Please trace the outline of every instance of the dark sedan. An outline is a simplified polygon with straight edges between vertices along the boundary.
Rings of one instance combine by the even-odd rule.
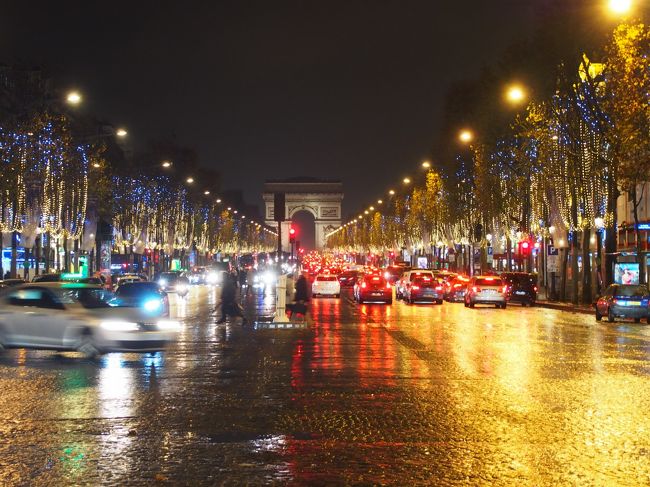
[[[407,284],[406,291],[404,297],[405,301],[410,304],[417,302],[430,302],[439,304],[443,303],[444,292],[442,283],[437,278],[429,276],[419,276]]]
[[[349,287],[354,286],[359,278],[360,273],[357,271],[346,271],[338,275],[339,284],[340,282],[341,287]]]
[[[601,297],[597,300],[595,314],[597,321],[601,321],[604,316],[610,322],[614,322],[616,318],[633,319],[638,324],[643,318],[650,324],[649,306],[650,296],[650,292],[646,286],[638,285],[611,284],[605,291]]]
[[[366,275],[356,283],[354,289],[354,297],[359,303],[370,302],[383,302],[387,304],[392,304],[392,287],[386,279],[378,275]]]
[[[169,300],[167,294],[160,289],[159,285],[155,282],[150,282],[143,281],[139,282],[129,282],[121,284],[116,288],[115,293],[118,305],[122,307],[135,307],[140,308],[146,312],[158,316],[169,316]]]

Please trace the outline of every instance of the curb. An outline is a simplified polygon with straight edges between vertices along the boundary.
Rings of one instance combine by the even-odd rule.
[[[536,306],[545,308],[563,311],[584,314],[594,314],[594,309],[590,308],[581,307],[573,305],[566,305],[559,303],[553,303],[540,301],[536,301]]]

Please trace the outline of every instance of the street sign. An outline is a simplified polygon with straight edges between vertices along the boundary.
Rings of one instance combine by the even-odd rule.
[[[547,246],[547,255],[550,256],[558,256],[559,254],[559,249],[550,244],[548,245]]]
[[[487,255],[493,255],[493,248],[492,246],[488,246],[487,249]]]

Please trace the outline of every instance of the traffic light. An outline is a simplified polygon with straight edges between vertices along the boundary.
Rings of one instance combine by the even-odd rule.
[[[532,246],[530,241],[526,240],[519,242],[519,246],[520,254],[524,256],[526,256],[530,255]]]
[[[292,227],[290,227],[289,232],[289,241],[290,243],[294,243],[296,238],[296,229]]]

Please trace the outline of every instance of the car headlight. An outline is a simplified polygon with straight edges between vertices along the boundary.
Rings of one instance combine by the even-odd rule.
[[[143,307],[146,311],[151,312],[155,312],[161,309],[162,305],[162,303],[160,299],[148,299],[150,300],[146,300],[143,304]]]
[[[269,273],[271,272],[264,274],[264,280],[265,284],[270,285],[274,284],[276,281],[276,277],[274,273]]]
[[[137,331],[139,328],[138,324],[134,322],[118,321],[103,321],[100,325],[103,329],[111,331]]]
[[[206,277],[206,281],[211,284],[212,284],[216,283],[218,279],[218,275],[217,274],[212,272],[213,273],[209,273]]]
[[[157,326],[160,330],[169,331],[179,331],[181,327],[179,322],[171,320],[162,320],[157,322]]]

